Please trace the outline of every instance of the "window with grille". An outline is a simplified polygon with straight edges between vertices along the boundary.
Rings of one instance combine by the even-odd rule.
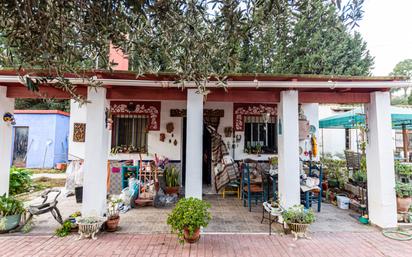
[[[147,138],[148,132],[149,120],[148,116],[144,115],[115,115],[113,118],[113,127],[112,148],[121,148],[121,152],[132,152],[147,153]]]
[[[277,153],[277,134],[276,117],[270,117],[267,123],[266,123],[261,116],[245,116],[245,124],[244,128],[245,134],[245,152],[254,154],[257,153]]]

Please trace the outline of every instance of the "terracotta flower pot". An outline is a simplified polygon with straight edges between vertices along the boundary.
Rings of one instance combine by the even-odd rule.
[[[185,241],[191,244],[197,242],[199,240],[200,236],[200,228],[195,229],[192,236],[190,236],[190,234],[189,229],[185,228],[184,231],[184,237]]]
[[[175,187],[166,187],[165,190],[166,194],[170,195],[173,194],[177,194],[179,191],[179,186]]]
[[[66,170],[67,166],[67,164],[65,163],[57,163],[56,165],[56,169],[59,170],[64,171],[62,170]]]
[[[408,212],[409,209],[412,202],[412,197],[401,198],[397,197],[397,211],[398,213],[403,212]]]
[[[113,219],[109,219],[106,221],[107,231],[109,232],[113,232],[117,230],[120,219],[119,215],[118,217]]]

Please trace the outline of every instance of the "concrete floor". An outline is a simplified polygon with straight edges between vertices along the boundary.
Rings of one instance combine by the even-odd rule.
[[[242,205],[242,201],[233,196],[227,196],[225,200],[219,195],[208,195],[203,198],[211,204],[212,219],[209,225],[204,231],[210,233],[268,233],[269,230],[267,220],[261,225],[262,210],[261,205],[253,206],[251,213]],[[171,209],[169,208],[162,209],[151,207],[142,207],[128,211],[126,214],[121,214],[120,228],[117,233],[137,233],[142,234],[165,233],[169,233],[170,229],[166,223],[167,216]],[[311,225],[310,232],[364,232],[376,230],[373,227],[360,224],[353,218],[349,215],[350,211],[346,210],[340,210],[335,206],[328,204],[322,204],[322,211],[316,214],[317,219],[315,223]],[[35,216],[33,230],[28,234],[52,234],[59,225],[49,213],[36,217]],[[74,196],[67,198],[63,196],[60,197],[58,206],[64,218],[81,209],[81,204],[76,204]],[[283,230],[280,224],[272,224],[272,233],[281,233]]]

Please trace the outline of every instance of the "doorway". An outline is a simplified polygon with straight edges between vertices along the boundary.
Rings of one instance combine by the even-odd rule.
[[[211,163],[212,158],[211,153],[212,155],[212,139],[210,131],[207,129],[206,124],[203,124],[203,153],[202,178],[203,185],[211,186],[211,167],[212,161]]]
[[[27,156],[28,148],[28,138],[29,128],[27,127],[14,127],[14,135],[13,156],[13,166],[20,167],[26,167]]]
[[[203,156],[202,161],[203,159],[202,166],[202,181],[203,185],[211,186],[211,177],[212,155],[211,157],[212,151],[212,141],[211,134],[206,128],[206,124],[204,124],[203,129]],[[186,146],[187,140],[186,136],[187,128],[187,118],[183,116],[182,141],[182,165],[181,170],[182,168],[182,185],[185,186],[186,180]]]

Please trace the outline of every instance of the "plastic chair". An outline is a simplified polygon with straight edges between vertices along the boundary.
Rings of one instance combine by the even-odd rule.
[[[43,201],[41,204],[37,205],[30,205],[28,209],[28,211],[30,215],[28,219],[29,220],[34,216],[43,214],[49,212],[51,212],[52,216],[56,219],[55,220],[61,224],[63,224],[63,221],[60,212],[57,207],[58,202],[57,199],[60,194],[61,194],[61,190],[57,189],[48,189],[41,194],[42,199],[43,197]],[[54,197],[51,201],[48,201],[50,192],[51,193],[56,193]]]

